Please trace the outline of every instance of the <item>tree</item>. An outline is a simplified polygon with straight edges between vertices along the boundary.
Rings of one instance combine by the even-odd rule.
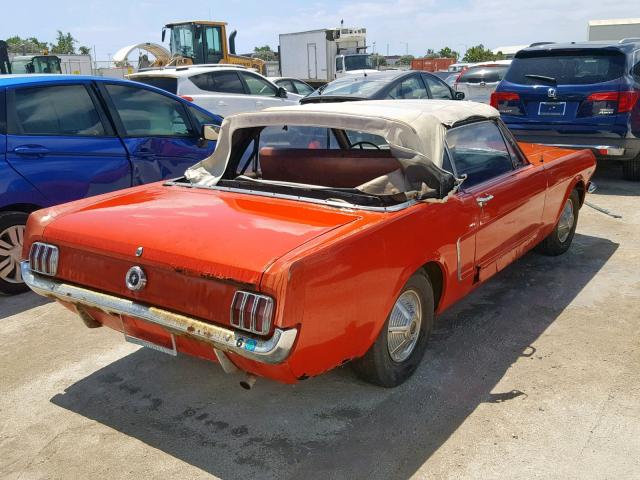
[[[41,53],[48,49],[47,42],[41,42],[35,37],[24,38],[24,39],[16,35],[6,39],[7,46],[9,53],[19,54],[36,53]]]
[[[89,55],[91,54],[91,50],[89,47],[85,46],[80,46],[78,49],[79,54],[82,55]]]
[[[276,60],[276,54],[272,51],[270,46],[266,45],[261,47],[255,47],[253,57],[261,59],[265,61],[272,61]]]
[[[413,55],[402,55],[397,62],[398,65],[410,65],[412,60],[415,58]]]
[[[75,54],[75,45],[77,41],[68,31],[65,35],[62,31],[58,30],[57,35],[56,43],[51,43],[51,53],[56,54]]]
[[[491,50],[485,48],[483,44],[470,47],[466,52],[463,61],[468,62],[478,62],[489,61],[498,59],[498,55],[494,54]],[[504,56],[500,54],[502,57]]]
[[[438,56],[442,58],[453,58],[457,60],[459,57],[459,52],[452,50],[450,47],[446,46],[438,52]]]
[[[423,58],[437,58],[438,56],[438,54],[432,49],[427,49],[427,51]]]
[[[379,54],[376,53],[371,55],[371,62],[374,67],[385,66],[387,65],[387,61],[385,57]]]

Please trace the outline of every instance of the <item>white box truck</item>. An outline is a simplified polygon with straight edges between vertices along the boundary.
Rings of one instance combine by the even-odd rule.
[[[281,76],[298,78],[314,86],[319,86],[345,75],[374,71],[371,61],[371,56],[366,53],[366,29],[341,27],[332,29],[324,29],[284,34],[279,34],[279,52]]]
[[[627,19],[592,20],[588,22],[588,41],[619,41],[626,38],[640,38],[640,18],[626,18]]]

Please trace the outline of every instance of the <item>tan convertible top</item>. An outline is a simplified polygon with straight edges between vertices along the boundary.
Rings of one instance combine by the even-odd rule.
[[[411,155],[417,155],[422,161],[441,166],[446,129],[455,123],[472,118],[492,118],[500,116],[498,111],[487,105],[473,102],[444,100],[382,100],[335,103],[311,104],[272,108],[253,113],[245,113],[231,116],[225,119],[222,125],[216,149],[213,154],[187,170],[185,176],[194,184],[202,186],[214,186],[223,175],[230,157],[233,133],[238,129],[268,126],[292,125],[322,127],[360,131],[383,136],[390,146],[405,151]]]

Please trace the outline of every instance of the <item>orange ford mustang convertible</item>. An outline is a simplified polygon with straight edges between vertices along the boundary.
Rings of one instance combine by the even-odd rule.
[[[250,388],[257,375],[290,384],[350,362],[364,380],[390,388],[408,379],[422,359],[435,316],[532,248],[555,256],[568,250],[596,162],[593,153],[517,143],[492,107],[468,102],[395,100],[294,106],[230,116],[219,130],[204,125],[203,137],[218,139],[217,150],[178,179],[99,196],[39,211],[30,216],[24,243],[22,276],[34,292],[54,298],[78,314],[88,327],[106,326],[123,332],[126,340],[172,354],[180,352],[215,361],[227,372],[245,372],[242,384]]]

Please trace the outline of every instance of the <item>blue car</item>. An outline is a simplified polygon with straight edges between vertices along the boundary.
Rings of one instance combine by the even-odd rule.
[[[211,154],[216,144],[201,137],[203,125],[220,125],[222,119],[185,100],[156,88],[135,82],[106,78],[54,75],[0,76],[0,292],[12,294],[27,290],[20,275],[19,263],[25,224],[29,213],[38,209],[90,196],[182,175],[185,169]]]
[[[590,148],[600,160],[623,160],[623,174],[626,179],[640,181],[640,40],[626,39],[619,42],[595,42],[548,44],[519,50],[504,78],[492,96],[491,104],[499,110],[504,121],[518,140],[574,148]]]

